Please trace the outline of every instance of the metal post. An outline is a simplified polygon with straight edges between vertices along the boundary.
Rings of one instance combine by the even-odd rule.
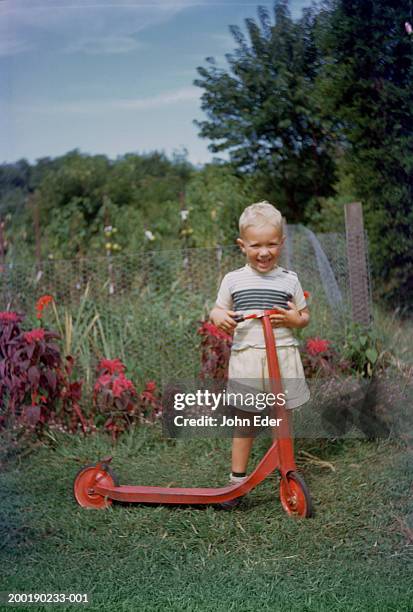
[[[345,205],[346,242],[351,299],[352,317],[354,322],[367,326],[370,324],[372,318],[370,288],[367,249],[365,237],[363,218],[362,206],[360,202],[354,202]]]
[[[6,245],[6,241],[4,232],[5,228],[5,222],[0,216],[0,267],[2,271],[4,268],[6,251],[7,251]]]
[[[32,207],[33,219],[35,238],[35,255],[37,271],[38,275],[41,274],[41,246],[40,223],[40,215],[38,198],[36,192],[30,192],[28,196],[29,202]]]
[[[284,227],[285,243],[283,248],[285,263],[287,269],[292,269],[292,242],[290,234],[288,225],[284,217]]]

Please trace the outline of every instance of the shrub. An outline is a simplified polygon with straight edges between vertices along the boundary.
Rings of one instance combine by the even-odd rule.
[[[125,376],[125,366],[120,359],[102,359],[98,366],[98,377],[94,387],[93,402],[96,414],[95,423],[103,425],[104,429],[111,433],[113,439],[117,438],[119,434],[126,430],[134,423],[146,421],[154,421],[161,413],[161,403],[156,390],[156,383],[152,381],[147,382],[144,391],[138,394],[132,381]],[[106,419],[101,419],[100,415]]]
[[[58,376],[58,371],[61,365],[61,356],[58,346],[53,342],[58,338],[57,334],[40,328],[28,331],[23,331],[20,326],[24,316],[11,312],[2,312],[0,316],[0,362],[1,392],[0,399],[2,411],[0,424],[4,425],[8,417],[32,424],[45,423],[50,415],[51,407],[60,394],[60,380]]]
[[[58,421],[62,424],[66,423],[70,429],[76,430],[79,420],[85,432],[88,424],[81,411],[79,403],[81,396],[82,381],[70,381],[73,368],[73,360],[69,355],[63,359],[59,347],[55,341],[61,338],[58,334],[41,327],[25,331],[22,326],[24,315],[10,311],[0,312],[0,428],[13,424],[41,428],[47,423]],[[36,303],[37,318],[41,319],[43,308],[51,301],[51,296],[44,296]],[[59,401],[62,411],[58,414]]]

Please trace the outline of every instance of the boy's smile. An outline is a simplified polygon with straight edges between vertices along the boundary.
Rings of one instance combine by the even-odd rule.
[[[285,240],[280,230],[271,225],[264,226],[248,226],[243,233],[243,236],[236,241],[246,256],[248,264],[257,271],[262,273],[269,272],[275,266],[280,255],[282,246]]]

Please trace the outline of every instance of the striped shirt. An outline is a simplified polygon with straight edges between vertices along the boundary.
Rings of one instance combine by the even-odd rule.
[[[260,273],[247,264],[245,266],[229,273],[223,277],[215,306],[228,310],[251,313],[276,307],[288,308],[287,302],[292,301],[299,311],[305,308],[307,304],[299,281],[296,273],[278,266],[266,273]],[[238,324],[234,334],[232,350],[241,350],[248,347],[265,348],[265,343],[262,328],[262,324],[260,320],[251,319]],[[277,346],[295,346],[299,344],[291,329],[284,327],[274,328]]]

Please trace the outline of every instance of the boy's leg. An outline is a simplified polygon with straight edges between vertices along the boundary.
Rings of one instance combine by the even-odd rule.
[[[253,425],[253,416],[250,412],[237,408],[235,403],[231,416],[235,416],[242,425],[235,425],[232,442],[232,453],[230,482],[234,484],[242,482],[247,477],[246,474],[250,453],[256,433],[256,429]],[[258,349],[251,348],[231,353],[228,377],[230,384],[227,390],[236,396],[254,392],[255,388],[254,382],[260,378],[262,366],[262,356],[265,352]],[[229,502],[221,503],[221,507],[229,509],[238,505],[242,498],[240,497]]]
[[[232,473],[246,473],[249,457],[252,446],[254,439],[253,437],[234,437],[232,444]]]
[[[245,437],[234,437],[232,443],[232,469],[230,477],[230,484],[238,484],[247,478],[246,471],[250,452],[253,442],[253,438]],[[240,503],[243,496],[231,500],[220,504],[221,508],[226,510],[230,510],[237,507]]]
[[[235,425],[232,446],[232,473],[245,473],[247,469],[250,452],[253,444],[254,438],[257,434],[257,430],[253,423],[254,416],[247,412],[238,409],[234,409],[234,415],[240,424]]]
[[[255,391],[256,383],[260,380],[262,365],[262,355],[266,353],[251,347],[240,351],[233,351],[230,358],[228,376],[229,385],[227,390],[234,394],[236,401],[233,405],[233,410],[231,416],[235,418],[237,423],[234,428],[233,432],[232,453],[232,473],[245,473],[247,468],[250,452],[256,432],[252,424],[254,419],[249,411],[238,408],[240,407],[238,396],[242,397]]]
[[[250,452],[253,442],[252,429],[250,416],[244,412],[239,410],[234,410],[235,414],[244,421],[248,420],[249,425],[235,426],[234,436],[232,440],[232,456],[230,480],[231,484],[238,484],[247,478],[246,473]],[[221,508],[229,510],[238,506],[242,499],[242,496],[220,504]]]

